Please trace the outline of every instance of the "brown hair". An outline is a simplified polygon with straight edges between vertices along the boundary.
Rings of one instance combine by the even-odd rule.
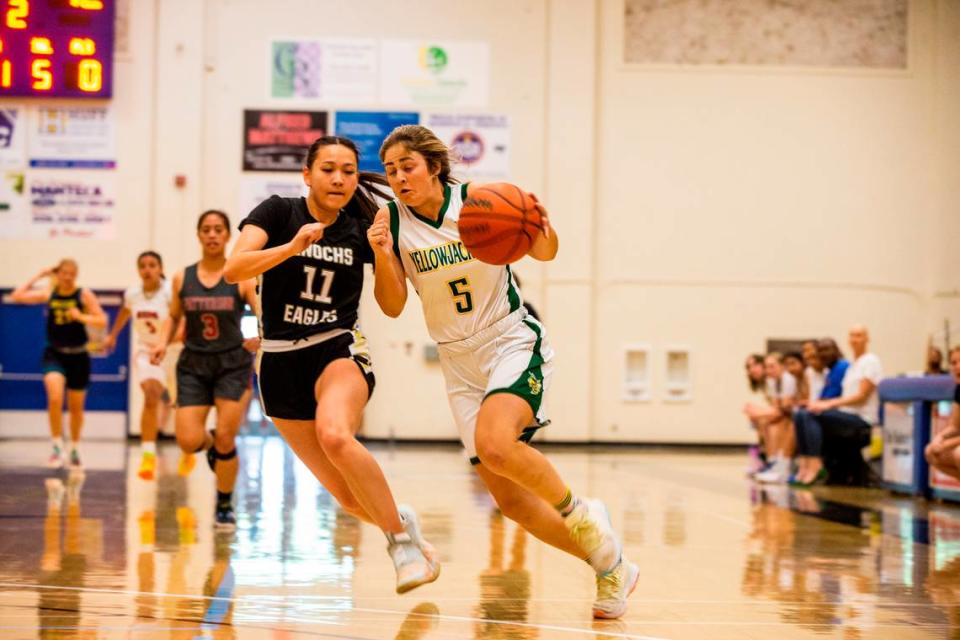
[[[382,174],[360,171],[358,178],[358,187],[351,199],[344,208],[344,212],[364,220],[368,223],[372,223],[379,208],[375,196],[388,200],[393,198],[379,186],[389,186]],[[349,149],[354,153],[358,167],[360,160],[360,154],[356,145],[351,139],[337,136],[324,136],[315,140],[308,148],[304,162],[305,167],[311,168],[320,149],[326,146],[337,145],[343,146]]]
[[[748,384],[751,390],[755,392],[763,390],[765,384],[763,378],[759,381],[754,380],[749,374],[748,371],[747,378]],[[759,354],[750,354],[747,359],[751,365],[758,364],[763,364],[764,360],[763,356]]]
[[[394,145],[401,144],[409,150],[420,153],[425,159],[430,170],[438,172],[438,178],[442,184],[452,184],[458,182],[451,176],[452,152],[430,129],[420,125],[401,125],[393,130],[384,141],[380,148],[379,155],[381,162],[385,161],[385,152]]]

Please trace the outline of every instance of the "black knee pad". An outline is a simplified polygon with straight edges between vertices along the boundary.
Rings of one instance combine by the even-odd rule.
[[[215,468],[217,460],[230,460],[236,457],[237,451],[235,447],[228,452],[224,453],[218,452],[214,444],[207,451],[207,458],[208,464],[211,470],[215,472]]]

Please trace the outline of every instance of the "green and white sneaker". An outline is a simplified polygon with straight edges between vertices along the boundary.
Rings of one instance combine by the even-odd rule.
[[[50,456],[47,462],[47,467],[51,469],[62,469],[65,464],[65,457],[62,450],[58,445],[54,445]]]
[[[621,543],[612,529],[608,512],[602,501],[594,499],[582,498],[574,509],[563,518],[572,540],[587,554],[587,562],[599,573],[612,571],[621,559]]]
[[[638,582],[639,572],[637,565],[622,558],[615,568],[609,572],[597,574],[596,582],[597,586],[597,595],[593,607],[593,617],[603,619],[615,619],[623,616],[627,608],[627,599],[634,590]]]

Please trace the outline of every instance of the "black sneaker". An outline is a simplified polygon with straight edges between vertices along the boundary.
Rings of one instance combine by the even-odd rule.
[[[215,513],[215,528],[219,530],[234,530],[236,527],[236,518],[232,504],[227,503],[225,504],[218,504]]]

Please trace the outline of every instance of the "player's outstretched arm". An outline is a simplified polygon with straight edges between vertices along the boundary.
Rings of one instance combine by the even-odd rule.
[[[389,214],[386,208],[381,208],[376,215],[375,219],[368,231],[367,236],[374,255],[374,272],[375,276],[374,293],[378,304],[386,315],[393,317],[398,317],[404,308],[407,297],[407,289],[404,271],[402,265],[393,250],[394,240],[390,229]]]
[[[14,290],[10,296],[11,301],[18,304],[38,304],[45,303],[49,300],[53,287],[52,283],[48,283],[46,287],[34,288],[37,282],[45,278],[53,278],[54,270],[49,268],[42,270],[25,283]]]
[[[264,249],[268,239],[267,231],[253,224],[246,224],[243,228],[236,244],[224,267],[224,279],[232,285],[255,277],[299,253],[322,237],[325,225],[317,222],[302,226],[295,237],[288,242],[268,249]]]

